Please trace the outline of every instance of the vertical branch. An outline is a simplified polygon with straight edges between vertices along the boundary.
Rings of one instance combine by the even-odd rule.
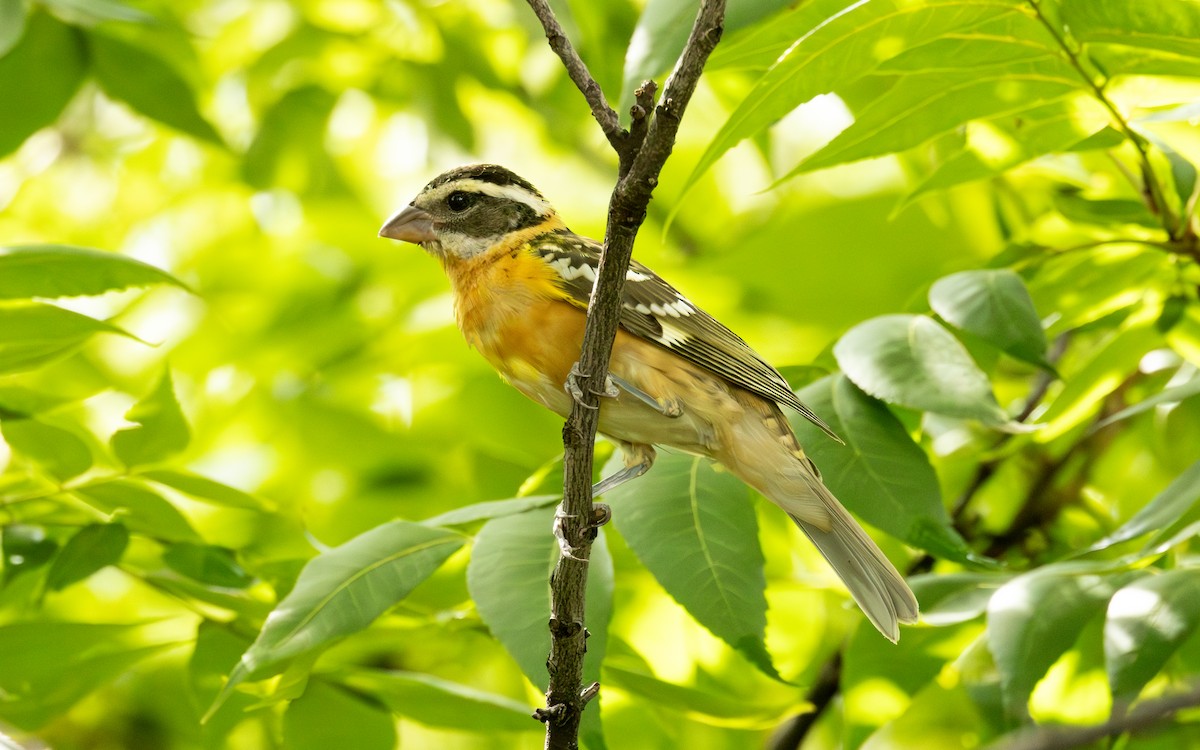
[[[601,90],[566,37],[545,0],[527,0],[546,30],[547,38],[587,101],[620,160],[619,178],[610,200],[605,241],[589,308],[580,359],[575,368],[576,383],[582,391],[564,427],[564,495],[559,517],[559,531],[565,554],[561,555],[551,578],[551,652],[547,662],[550,678],[546,707],[535,714],[547,724],[546,749],[576,749],[579,723],[585,704],[599,689],[594,685],[581,690],[582,670],[587,637],[584,608],[590,547],[596,533],[591,493],[594,442],[599,420],[600,401],[619,318],[621,294],[634,243],[663,165],[672,151],[679,124],[707,60],[723,33],[725,0],[703,0],[686,46],[665,86],[658,106],[653,106],[654,83],[648,82],[637,91],[631,132],[621,129]]]

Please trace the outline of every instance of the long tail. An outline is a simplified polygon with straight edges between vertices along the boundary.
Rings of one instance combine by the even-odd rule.
[[[815,475],[808,483],[811,492],[819,497],[827,512],[830,523],[828,530],[789,512],[791,518],[815,545],[838,575],[867,617],[884,636],[895,643],[899,637],[899,623],[914,623],[918,616],[918,602],[901,575],[873,541]]]

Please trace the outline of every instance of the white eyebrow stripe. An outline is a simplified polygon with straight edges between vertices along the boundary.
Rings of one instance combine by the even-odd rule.
[[[516,185],[499,185],[485,181],[468,178],[454,181],[448,185],[458,189],[466,188],[490,196],[522,203],[530,207],[540,216],[550,213],[552,209],[549,202]]]

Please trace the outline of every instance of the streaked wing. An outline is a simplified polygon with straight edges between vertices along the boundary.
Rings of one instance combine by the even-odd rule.
[[[797,398],[784,378],[732,331],[688,300],[678,291],[655,273],[635,260],[631,262],[623,290],[620,326],[630,333],[659,345],[746,390],[796,410],[836,440],[842,441],[823,421]],[[565,231],[558,231],[533,240],[530,248],[556,270],[571,301],[586,309],[595,280],[601,246],[594,241]]]

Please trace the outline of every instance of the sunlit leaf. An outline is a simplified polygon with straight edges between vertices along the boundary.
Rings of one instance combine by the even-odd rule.
[[[381,614],[401,600],[430,575],[463,544],[464,538],[453,532],[401,521],[394,521],[373,529],[313,559],[306,565],[291,592],[277,605],[253,644],[243,655],[221,694],[209,711],[210,716],[235,686],[247,679],[258,679],[280,671],[293,659],[315,653],[343,637],[364,629]]]
[[[258,510],[264,510],[264,503],[255,497],[236,488],[202,476],[172,469],[159,469],[142,472],[139,476],[183,493],[195,499],[221,506]]]
[[[1123,409],[1102,420],[1093,428],[1093,432],[1097,431],[1112,424],[1125,420],[1161,405],[1175,404],[1200,395],[1200,376],[1196,376],[1181,385],[1166,388],[1158,393]]]
[[[117,0],[40,0],[43,4],[57,15],[74,24],[93,25],[106,21],[113,21],[131,23],[143,23],[154,21],[153,17],[131,4]]]
[[[25,32],[26,20],[26,12],[24,0],[0,0],[0,57],[6,55],[17,43]]]
[[[0,430],[6,442],[18,453],[31,459],[58,480],[64,481],[83,473],[92,466],[93,458],[90,448],[81,438],[69,430],[31,418],[5,419],[0,423]]]
[[[282,720],[282,737],[284,745],[291,750],[325,750],[332,747],[351,747],[366,750],[393,750],[397,743],[397,732],[394,720],[373,701],[366,701],[358,694],[320,680],[310,680],[302,696],[290,702]]]
[[[121,461],[131,467],[159,462],[185,449],[190,441],[190,430],[174,393],[170,372],[165,370],[153,390],[126,413],[125,418],[137,425],[119,430],[112,436],[111,443],[114,452]]]
[[[1045,358],[1047,342],[1039,317],[1022,279],[1015,273],[1006,269],[985,269],[957,273],[942,278],[933,284],[929,294],[931,309],[946,321],[977,336],[1020,359],[1044,366],[1049,366]]]
[[[848,331],[833,347],[839,366],[858,387],[877,398],[906,407],[958,417],[978,420],[988,426],[1004,426],[1009,420],[993,395],[989,381],[957,339],[932,319],[919,315],[888,315],[869,320]]]
[[[715,686],[708,689],[673,684],[650,675],[614,666],[605,668],[606,683],[615,686],[655,705],[665,707],[698,721],[724,726],[744,728],[768,728],[776,725],[788,715],[806,709],[805,703],[797,701],[797,697],[781,693],[779,701],[769,703],[750,701],[741,696],[719,691]]]
[[[553,495],[538,495],[526,497],[482,502],[454,509],[422,521],[422,523],[432,526],[450,526],[463,525],[482,520],[487,520],[509,515],[519,514],[557,504],[561,498]]]
[[[973,560],[971,550],[952,527],[943,504],[937,477],[924,452],[912,440],[903,426],[883,404],[867,396],[842,374],[822,379],[799,391],[798,396],[819,414],[845,441],[846,445],[839,445],[828,439],[820,430],[798,415],[791,416],[791,424],[807,453],[821,470],[824,481],[845,506],[873,525],[916,547],[925,549],[936,555],[961,561]]]
[[[1137,574],[1115,573],[1101,564],[1075,563],[1048,566],[1017,577],[997,590],[988,603],[987,640],[1001,677],[1006,711],[1015,718],[1027,716],[1027,701],[1033,689],[1049,668],[1075,641],[1090,619],[1103,611],[1114,592]]]
[[[34,12],[28,17],[24,35],[17,38],[9,37],[9,43],[15,43],[7,54],[0,56],[0,101],[9,103],[0,119],[0,157],[17,149],[29,136],[42,128],[54,123],[77,91],[85,75],[85,61],[81,38],[75,30],[55,20],[43,12]],[[22,0],[5,0],[9,15],[13,13],[13,6],[22,7]],[[19,34],[19,26],[0,33]],[[5,26],[0,18],[0,29]],[[10,106],[19,101],[21,106]]]
[[[165,499],[142,484],[131,480],[122,480],[84,485],[71,491],[90,505],[104,513],[118,518],[132,531],[156,538],[172,541],[200,542],[199,536],[181,512]]]
[[[1061,0],[1063,19],[1069,26],[1073,35],[1084,42],[1103,42],[1144,47],[1200,58],[1200,6],[1192,0],[1139,0],[1135,2],[1098,2],[1094,0]]]
[[[1141,690],[1159,671],[1171,655],[1175,653],[1186,639],[1193,635],[1200,620],[1200,571],[1193,569],[1179,569],[1141,578],[1116,591],[1109,603],[1105,627],[1105,656],[1108,676],[1114,699],[1126,705],[1136,699]]]
[[[963,4],[957,0],[936,0],[922,3],[856,2],[831,16],[796,40],[758,82],[707,147],[687,181],[689,187],[722,155],[740,141],[771,125],[798,106],[818,95],[846,85],[871,72],[884,60],[952,32],[964,33],[1010,14],[1023,12],[1021,4],[1004,0]]]
[[[0,299],[13,299],[34,297],[49,298],[101,294],[108,291],[155,284],[167,284],[183,287],[182,283],[164,271],[126,256],[115,253],[65,245],[22,245],[0,247]]]
[[[54,717],[60,716],[80,699],[111,681],[137,663],[168,648],[174,644],[139,644],[131,637],[140,626],[75,623],[43,620],[0,625],[0,687],[6,698],[0,704],[0,716],[10,724],[28,731],[37,730]]]
[[[206,142],[222,144],[221,137],[199,111],[194,93],[188,82],[165,61],[145,49],[108,35],[91,30],[87,38],[93,64],[92,70],[107,94],[127,104],[137,112]]]
[[[120,560],[128,544],[129,538],[128,528],[119,523],[89,525],[79,530],[64,544],[48,570],[46,584],[49,590],[57,591],[86,578],[103,568],[116,563]]]
[[[700,623],[771,676],[779,676],[763,643],[766,618],[765,578],[756,517],[745,484],[726,471],[717,471],[709,460],[682,454],[661,455],[650,472],[635,482],[626,483],[609,492],[606,497],[613,510],[615,522],[630,547],[668,593]],[[621,460],[614,457],[605,473],[620,470]]]
[[[1093,544],[1089,549],[1093,551],[1101,550],[1157,531],[1162,532],[1170,528],[1182,528],[1200,520],[1200,460],[1176,477],[1170,485],[1144,506],[1131,518],[1112,533]]]
[[[414,672],[371,670],[355,670],[338,676],[339,680],[349,686],[378,698],[394,713],[429,726],[480,732],[507,731],[542,731],[541,726],[532,719],[532,707],[509,698],[431,675]]]
[[[129,336],[127,332],[108,323],[52,305],[42,303],[0,304],[0,374],[30,370],[76,351],[82,344],[95,334],[108,333]]]

